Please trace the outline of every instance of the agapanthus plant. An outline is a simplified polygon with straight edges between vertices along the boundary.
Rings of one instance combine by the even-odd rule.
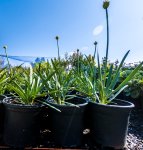
[[[121,68],[122,68],[125,61],[130,51],[127,51],[127,52],[122,59],[119,65],[114,69],[114,65],[112,63],[109,67],[108,65],[108,61],[109,41],[109,31],[108,14],[108,10],[109,4],[110,4],[108,0],[105,0],[103,3],[103,8],[104,8],[106,12],[107,30],[107,42],[105,60],[103,64],[102,65],[100,61],[98,51],[97,54],[97,66],[95,66],[89,62],[88,65],[88,72],[86,71],[82,71],[82,73],[79,77],[78,80],[80,84],[80,86],[77,86],[77,89],[82,93],[85,95],[87,95],[92,101],[97,102],[102,104],[106,104],[111,103],[126,87],[127,89],[128,84],[127,84],[134,76],[142,66],[143,62],[140,63],[124,80],[119,84],[117,84],[119,80]],[[95,46],[95,50],[96,50],[97,42],[96,42]],[[94,52],[94,56],[95,58],[95,54]]]

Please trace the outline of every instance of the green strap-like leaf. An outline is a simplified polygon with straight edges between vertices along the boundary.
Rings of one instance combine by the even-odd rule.
[[[130,51],[131,50],[127,51],[127,52],[124,56],[119,66],[116,71],[116,73],[113,79],[112,80],[111,85],[110,83],[109,89],[113,90],[118,80],[120,72],[121,67],[123,66],[124,62]]]

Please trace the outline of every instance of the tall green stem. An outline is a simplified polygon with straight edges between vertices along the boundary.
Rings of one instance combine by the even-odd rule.
[[[77,61],[78,73],[79,75],[79,49],[77,49]]]
[[[106,27],[107,31],[107,41],[106,50],[106,54],[105,67],[107,68],[108,57],[109,45],[109,26],[108,13],[108,9],[107,8],[105,9],[106,13],[106,21],[107,29]]]
[[[60,59],[59,47],[59,44],[57,39],[57,43],[58,53],[58,59]]]
[[[57,42],[58,55],[58,60],[60,60],[60,56],[59,43],[59,36],[56,36],[55,38]]]
[[[106,28],[107,32],[106,30],[107,34],[107,38],[106,51],[105,63],[104,70],[105,72],[103,78],[105,79],[103,81],[105,82],[103,83],[105,87],[106,81],[106,73],[108,68],[107,64],[108,66],[108,58],[109,44],[109,25],[108,12],[109,2],[110,1],[106,0],[103,2],[103,8],[105,9],[106,15]]]
[[[93,56],[95,61],[95,57],[97,50],[97,44],[98,44],[95,40],[94,44],[95,46],[94,55]]]
[[[7,46],[3,46],[3,48],[4,48],[7,61],[9,70],[9,72],[11,72],[10,64],[7,53]],[[10,73],[8,74],[10,75]]]

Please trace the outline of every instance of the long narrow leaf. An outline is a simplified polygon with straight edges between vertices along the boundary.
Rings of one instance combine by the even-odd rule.
[[[112,80],[111,85],[110,83],[109,89],[113,90],[115,86],[119,76],[120,70],[123,65],[124,62],[130,51],[131,50],[127,51],[127,52],[124,56],[119,66],[116,71],[116,73],[113,79]]]
[[[118,91],[128,83],[128,80],[129,82],[138,71],[142,66],[143,64],[143,62],[141,62],[128,76],[127,77],[114,91],[115,94],[117,91]]]

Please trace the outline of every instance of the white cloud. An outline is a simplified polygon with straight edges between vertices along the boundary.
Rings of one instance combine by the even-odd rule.
[[[96,26],[93,31],[93,35],[96,36],[100,34],[103,30],[103,26],[101,25],[97,26]]]

